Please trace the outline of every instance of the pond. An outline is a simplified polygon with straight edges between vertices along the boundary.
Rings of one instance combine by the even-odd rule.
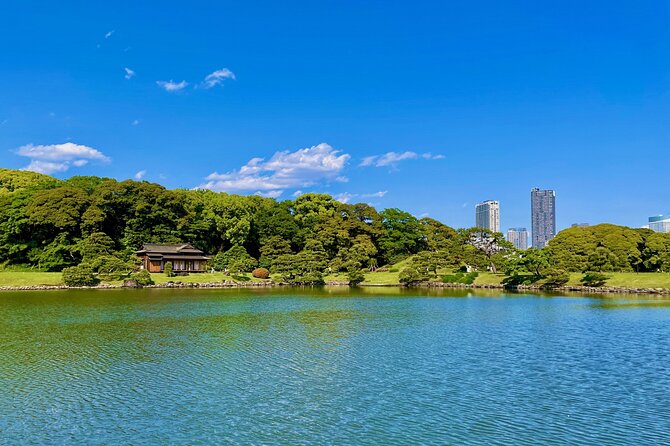
[[[670,299],[661,297],[546,296],[464,291],[326,288],[320,289],[206,290],[97,290],[0,293],[0,443],[12,445],[37,444],[360,444],[516,444],[525,445],[562,444],[661,444],[670,442]]]

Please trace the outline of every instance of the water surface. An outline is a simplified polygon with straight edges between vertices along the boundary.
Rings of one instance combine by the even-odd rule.
[[[115,290],[0,293],[0,444],[370,444],[584,444],[670,444],[670,300],[651,297],[599,297],[511,295],[452,291],[404,291],[386,288],[369,290]]]

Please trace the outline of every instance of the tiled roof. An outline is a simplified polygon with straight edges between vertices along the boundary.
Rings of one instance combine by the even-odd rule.
[[[152,254],[150,253],[171,254],[200,254],[200,255],[204,254],[203,251],[196,249],[192,245],[188,244],[153,244],[144,244],[141,250],[136,252],[139,254],[141,253],[145,253]]]

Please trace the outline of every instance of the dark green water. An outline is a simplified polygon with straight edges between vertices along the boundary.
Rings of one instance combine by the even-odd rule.
[[[670,301],[659,298],[598,298],[428,292],[379,289],[363,291],[245,290],[174,290],[33,292],[0,292],[0,445],[48,444],[424,444],[619,445],[670,444]]]

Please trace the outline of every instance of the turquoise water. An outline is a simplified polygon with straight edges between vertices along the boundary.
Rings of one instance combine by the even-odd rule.
[[[187,290],[0,292],[0,444],[291,444],[424,444],[615,445],[670,444],[670,301],[657,298],[596,298],[490,294],[385,289],[361,291]]]

